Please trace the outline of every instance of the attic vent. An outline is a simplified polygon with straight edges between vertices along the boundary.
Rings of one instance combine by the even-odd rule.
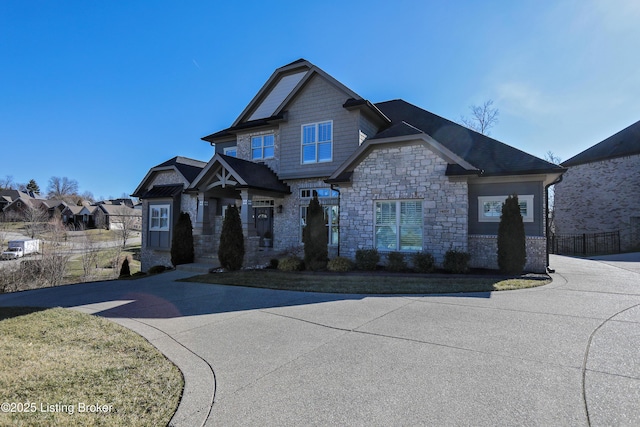
[[[261,103],[249,118],[248,121],[271,117],[277,109],[288,96],[305,75],[308,71],[304,71],[282,77],[276,85],[271,90]]]

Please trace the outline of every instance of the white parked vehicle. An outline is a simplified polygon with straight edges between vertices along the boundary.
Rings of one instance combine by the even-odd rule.
[[[7,259],[7,260],[20,258],[26,255],[38,253],[40,250],[40,241],[37,239],[29,239],[27,240],[14,240],[8,242],[8,249],[2,252],[1,257],[3,259]]]

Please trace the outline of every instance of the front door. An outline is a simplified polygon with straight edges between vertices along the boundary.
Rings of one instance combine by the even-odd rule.
[[[273,207],[260,207],[255,209],[255,225],[258,235],[262,238],[272,238],[273,230]]]

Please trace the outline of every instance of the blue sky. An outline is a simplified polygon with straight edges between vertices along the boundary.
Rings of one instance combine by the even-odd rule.
[[[0,179],[8,175],[21,184],[34,178],[44,191],[51,176],[66,176],[78,181],[81,192],[90,191],[98,198],[132,193],[149,168],[177,155],[208,161],[213,149],[199,138],[229,126],[276,68],[304,57],[371,102],[400,98],[454,121],[469,113],[469,106],[491,99],[500,111],[499,122],[491,131],[492,137],[542,158],[548,150],[565,160],[640,119],[640,25],[640,3],[635,0],[403,1],[214,1],[56,1],[0,0]]]

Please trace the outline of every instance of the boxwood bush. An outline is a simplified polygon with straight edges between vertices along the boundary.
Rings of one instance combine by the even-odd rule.
[[[380,259],[377,249],[358,249],[356,252],[355,260],[357,270],[375,270]]]
[[[337,257],[332,259],[328,262],[327,267],[329,271],[338,272],[347,272],[353,270],[353,265],[352,261],[347,258],[343,257]]]
[[[278,270],[287,272],[294,271],[298,271],[303,270],[304,264],[303,260],[295,256],[291,256],[280,260],[278,264]]]
[[[435,262],[434,257],[429,253],[423,252],[420,252],[413,254],[412,259],[413,267],[415,272],[420,273],[430,273],[434,271],[435,267]]]
[[[388,260],[387,269],[390,271],[398,272],[407,270],[407,264],[405,260],[405,254],[398,252],[390,252],[387,256]]]
[[[446,271],[450,273],[459,274],[468,272],[469,268],[470,254],[466,252],[453,250],[451,249],[446,252],[443,267]]]

